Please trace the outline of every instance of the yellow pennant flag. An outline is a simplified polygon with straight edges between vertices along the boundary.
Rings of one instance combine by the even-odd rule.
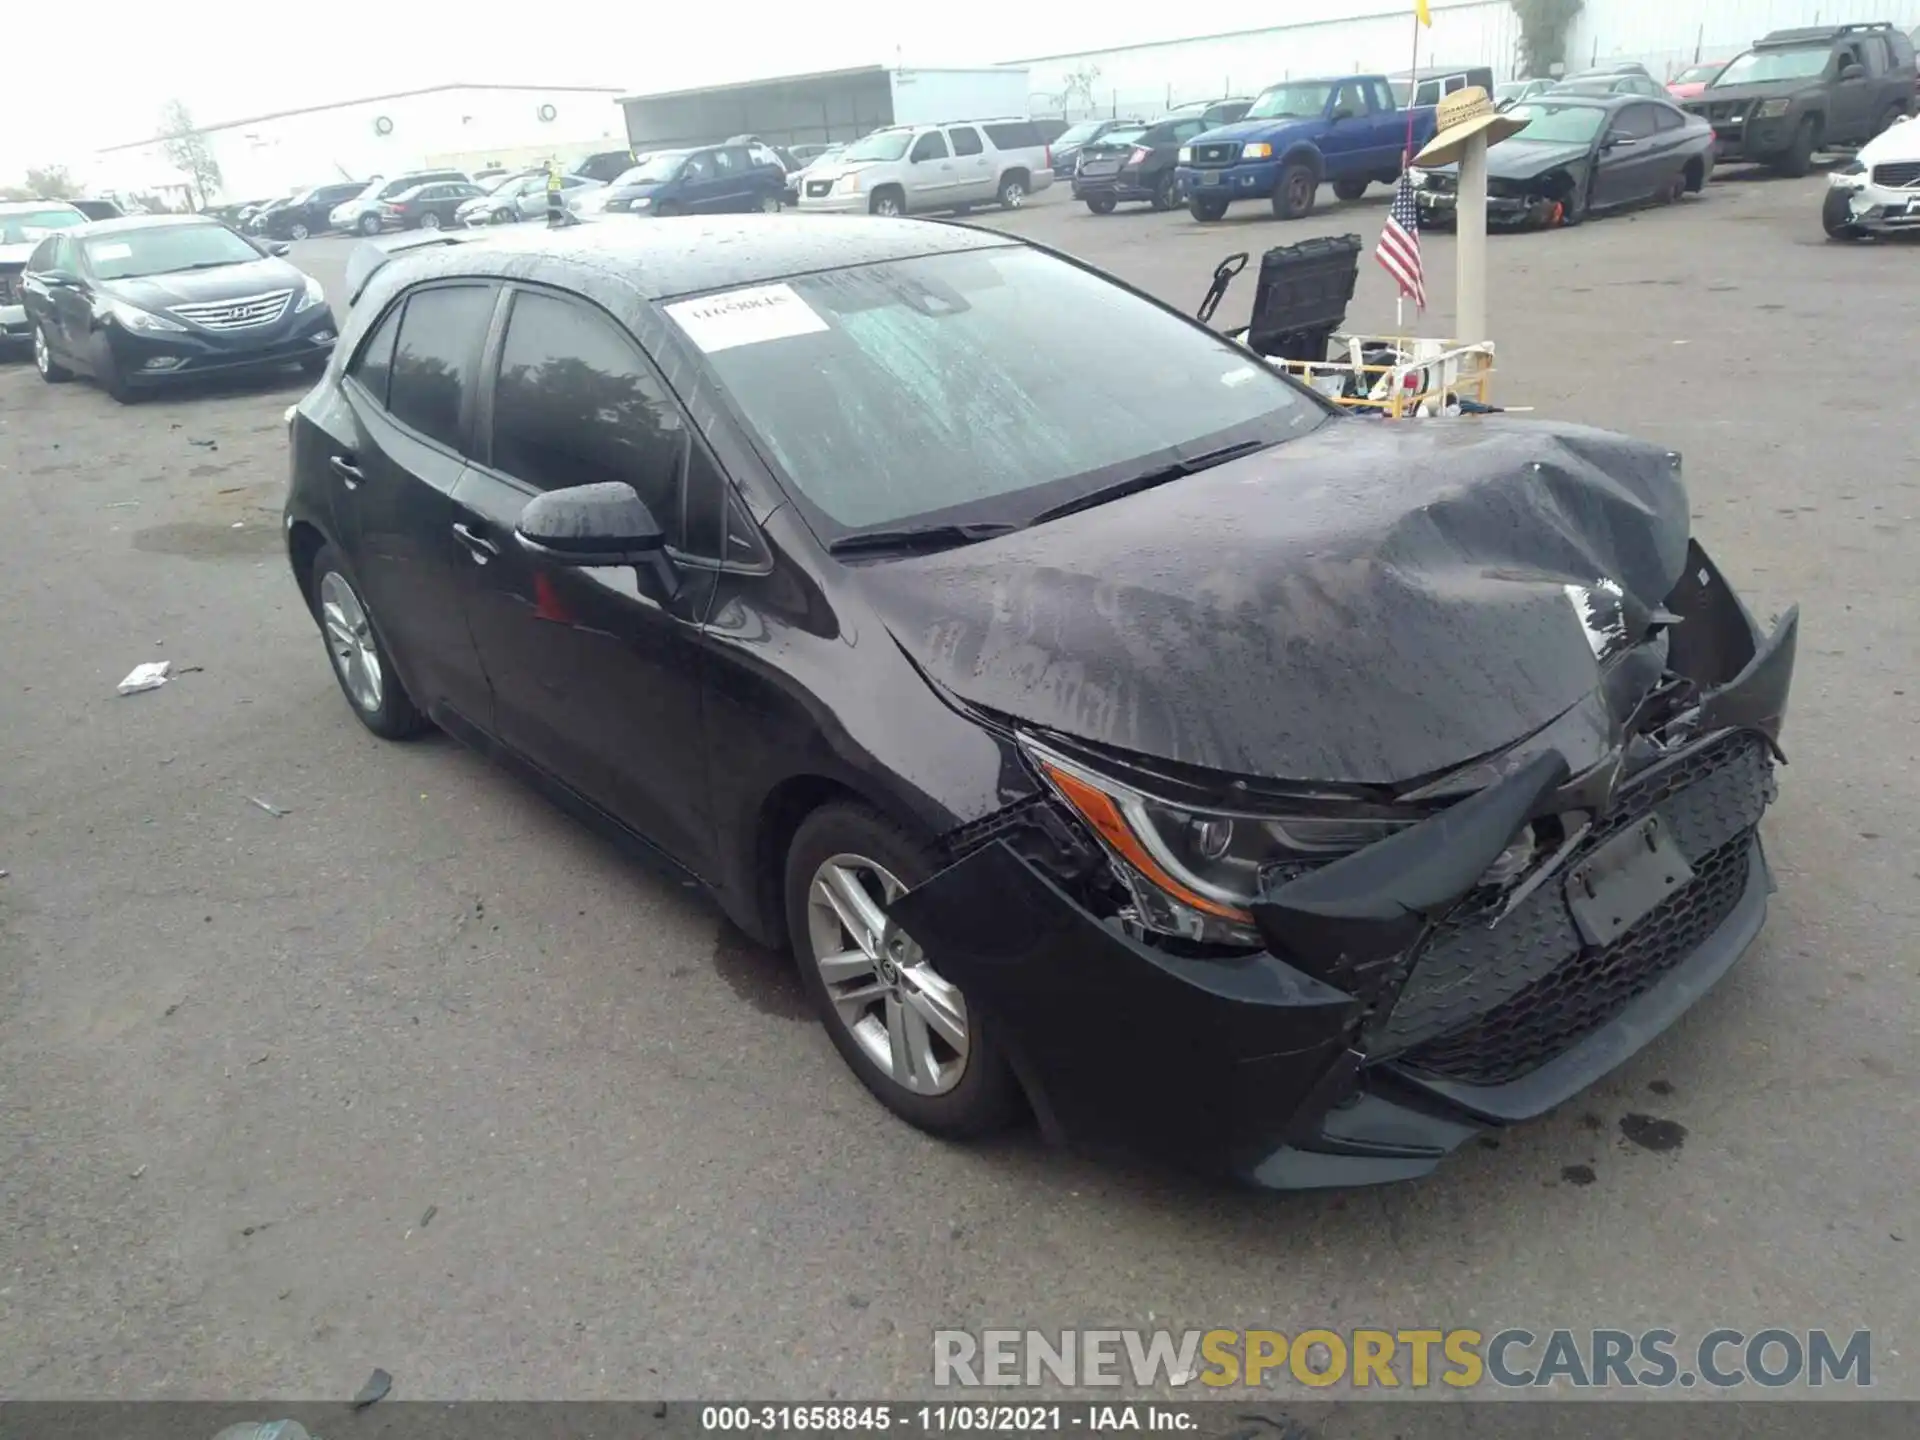
[[[1415,11],[1417,20],[1420,25],[1431,28],[1432,20],[1429,4],[1429,0],[1415,0]]]

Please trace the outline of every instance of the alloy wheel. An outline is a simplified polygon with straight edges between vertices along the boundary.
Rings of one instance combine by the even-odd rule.
[[[764,213],[778,213],[782,207],[780,199],[776,196],[768,195],[761,198],[759,208]]]
[[[37,371],[44,377],[48,374],[51,361],[44,331],[40,325],[35,324],[32,333],[33,356]]]
[[[1023,205],[1026,197],[1026,189],[1019,181],[1010,179],[1003,185],[1000,195],[1000,203],[1007,209],[1018,209]]]
[[[356,706],[369,715],[379,711],[386,691],[383,670],[366,612],[353,588],[338,571],[329,570],[322,580],[319,593],[321,616],[330,655],[343,686]]]
[[[438,230],[441,226],[441,222],[437,212],[428,211],[423,214],[420,223],[421,229],[432,230]]]
[[[967,1012],[961,992],[937,973],[911,938],[886,916],[882,908],[906,890],[892,873],[869,858],[842,852],[819,866],[808,889],[807,916],[810,950],[838,1019],[873,1064],[903,1089],[926,1096],[949,1093],[965,1074],[969,1050]]]
[[[294,222],[289,229],[290,238],[296,241],[303,241],[309,237],[310,233],[309,229],[303,222]]]
[[[900,212],[900,204],[892,195],[888,194],[876,198],[871,205],[872,213],[879,216],[888,217],[898,216]]]

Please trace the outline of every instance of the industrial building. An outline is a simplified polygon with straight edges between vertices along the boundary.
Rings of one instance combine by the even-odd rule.
[[[949,68],[903,68],[875,64],[679,91],[622,97],[628,140],[635,151],[715,141],[736,134],[752,134],[777,145],[850,140],[887,125],[1027,114],[1031,83],[1025,67]]]
[[[1009,60],[1029,71],[1033,86],[1031,113],[1068,116],[1150,114],[1185,101],[1254,93],[1286,78],[1359,72],[1390,73],[1413,68],[1416,31],[1410,0],[1289,0],[1287,24],[1202,37]],[[1569,71],[1614,61],[1638,61],[1661,79],[1701,59],[1729,59],[1767,31],[1795,26],[1888,20],[1905,30],[1920,21],[1920,0],[1700,0],[1681,6],[1666,0],[1587,0],[1570,22],[1563,62]],[[1430,0],[1432,27],[1418,30],[1418,65],[1490,64],[1498,80],[1518,74],[1522,21],[1511,0]]]
[[[447,84],[199,126],[221,168],[223,199],[262,198],[284,194],[296,186],[394,175],[429,165],[471,169],[571,158],[625,145],[617,88]],[[166,157],[160,137],[148,137],[98,151],[88,172],[89,183],[103,192],[176,194],[183,177]]]

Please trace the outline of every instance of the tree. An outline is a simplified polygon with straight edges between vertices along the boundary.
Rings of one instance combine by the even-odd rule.
[[[1574,20],[1583,8],[1583,0],[1509,0],[1519,18],[1521,30],[1517,43],[1518,72],[1522,77],[1541,78],[1550,76],[1553,64],[1565,63],[1565,51]]]
[[[50,165],[45,167],[29,168],[26,173],[26,187],[33,199],[70,199],[80,190],[65,166]]]
[[[1091,63],[1086,63],[1063,76],[1061,96],[1064,110],[1073,106],[1077,97],[1082,107],[1091,110],[1094,106],[1093,86],[1102,73],[1099,66]]]
[[[174,99],[164,107],[161,120],[162,150],[169,163],[187,177],[190,193],[198,191],[197,208],[204,209],[223,182],[220,166],[204,133],[195,128],[189,109],[182,100]]]

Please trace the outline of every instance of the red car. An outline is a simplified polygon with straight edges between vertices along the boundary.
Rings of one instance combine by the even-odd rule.
[[[1684,100],[1697,97],[1725,67],[1726,61],[1696,63],[1683,70],[1666,84],[1667,91],[1676,100]]]

